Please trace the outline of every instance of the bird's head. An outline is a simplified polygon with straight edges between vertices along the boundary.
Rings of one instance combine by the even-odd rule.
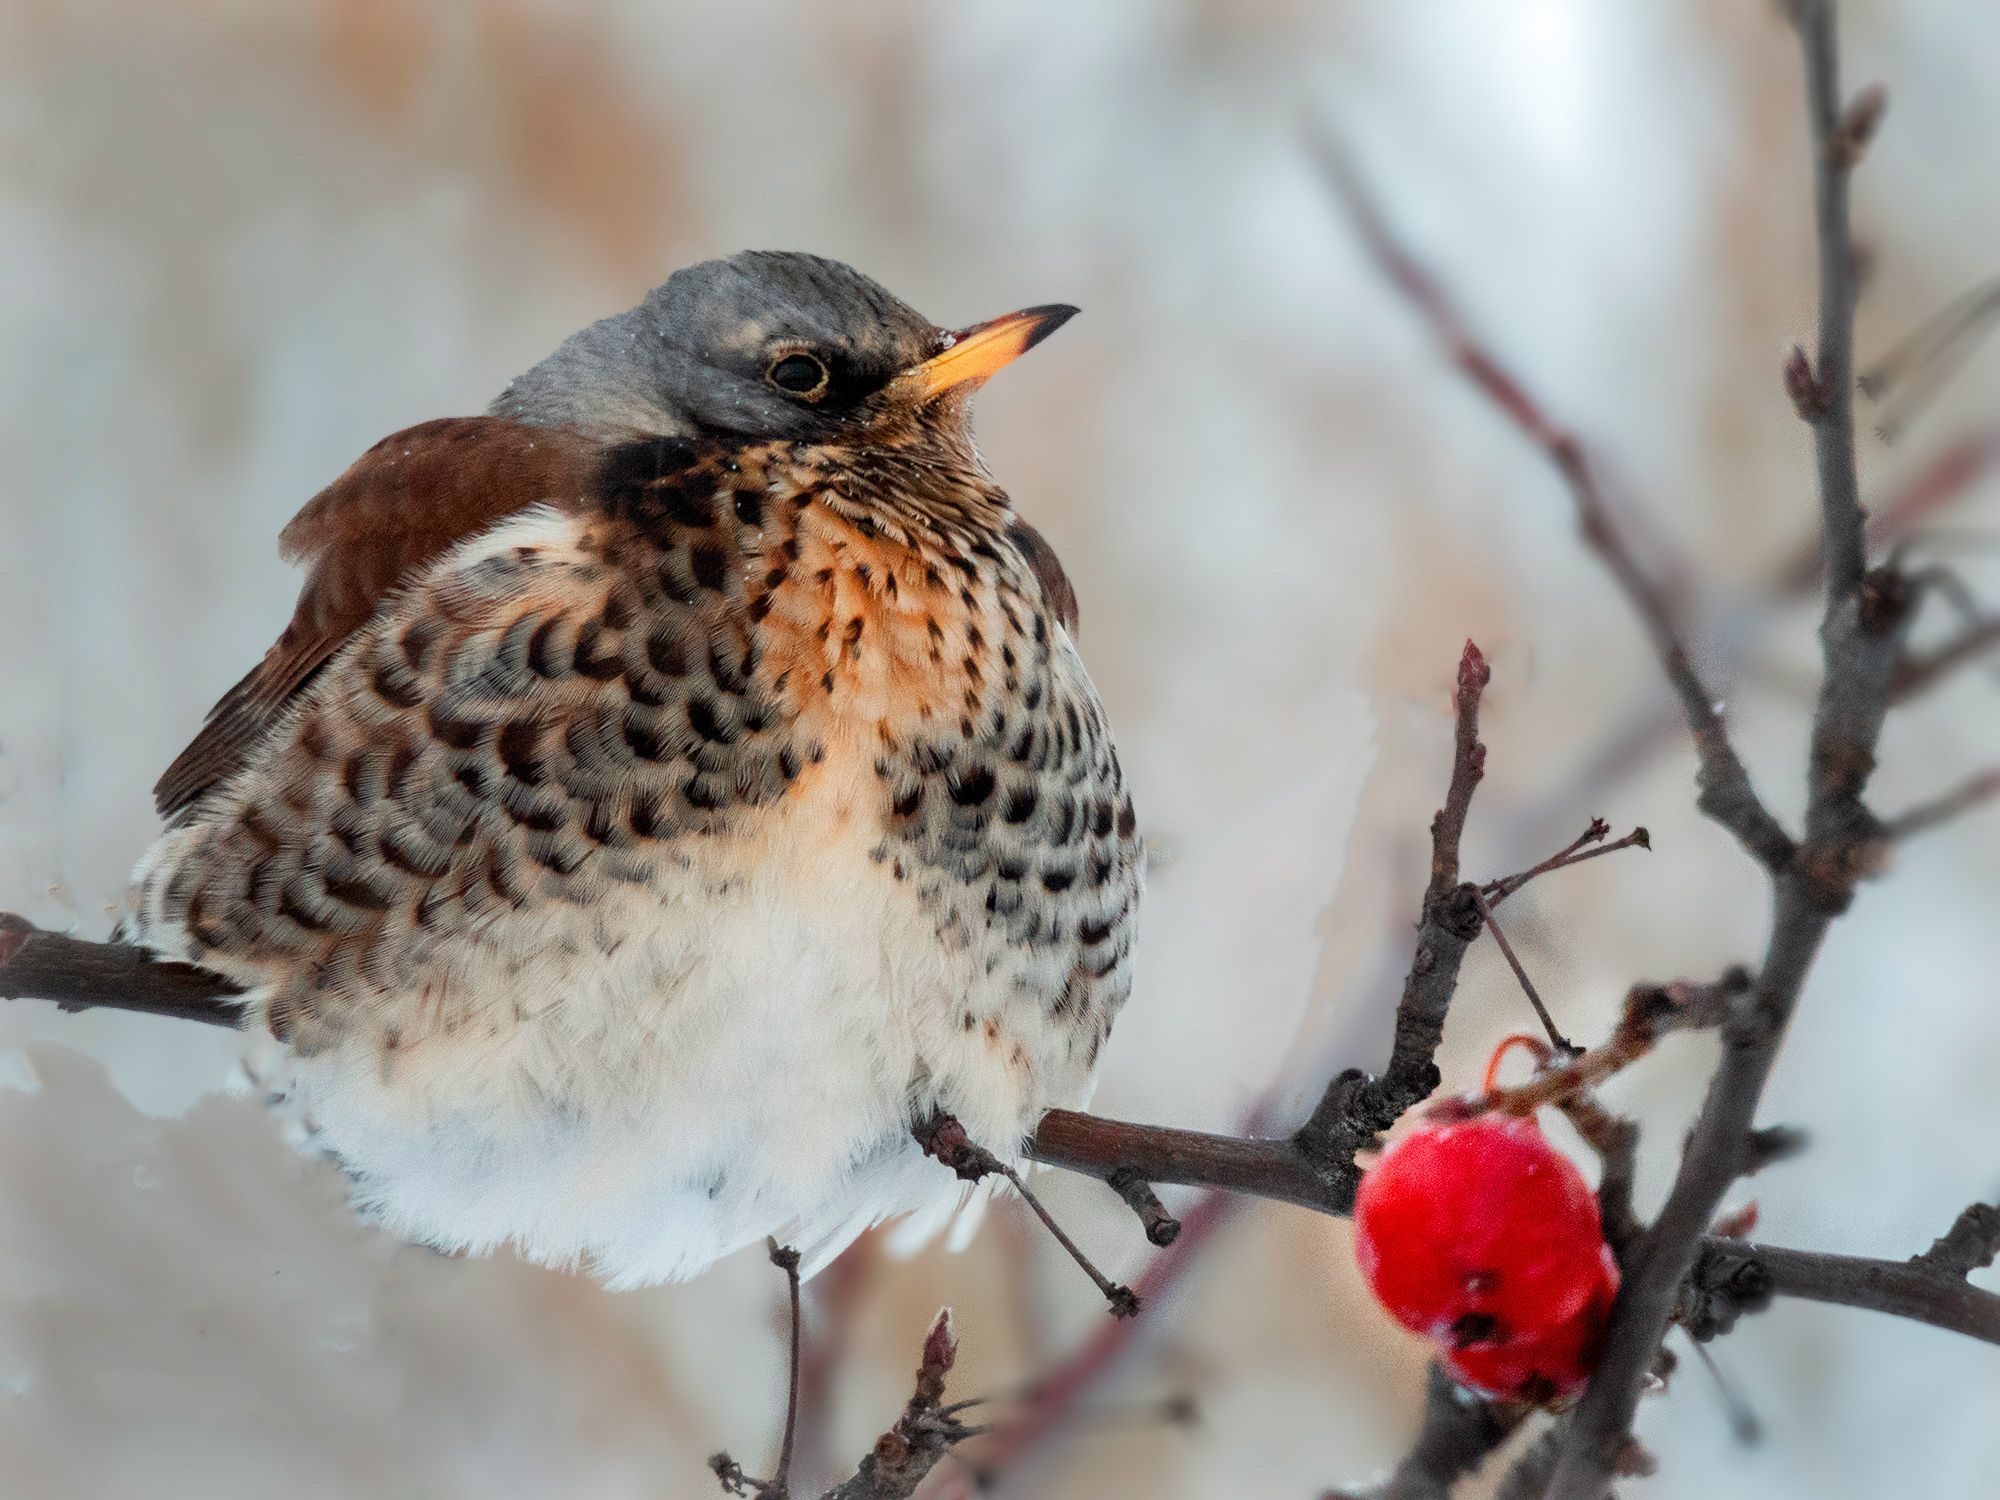
[[[989,377],[1066,322],[1076,309],[1059,305],[1033,307],[957,331],[940,329],[868,277],[837,261],[795,252],[745,252],[678,271],[632,310],[593,324],[509,386],[491,408],[495,414],[531,423],[572,426],[613,434],[697,435],[900,446],[930,442],[964,446],[969,397]]]

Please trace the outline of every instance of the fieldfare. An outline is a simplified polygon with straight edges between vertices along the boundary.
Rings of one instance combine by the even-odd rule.
[[[244,986],[243,1020],[282,1041],[294,1088],[389,1230],[450,1249],[501,1245],[629,1285],[692,1274],[736,1247],[774,1235],[822,1263],[878,1218],[955,1203],[963,1185],[920,1151],[911,1125],[943,1112],[1008,1161],[1045,1109],[1082,1102],[1129,981],[1143,849],[1106,716],[1077,652],[1075,597],[1051,549],[994,483],[967,429],[970,394],[1074,312],[1049,305],[948,333],[848,266],[799,253],[747,253],[682,270],[631,309],[577,333],[478,416],[425,422],[378,443],[290,521],[280,546],[307,574],[293,620],[158,783],[167,829],[139,865],[126,936]]]

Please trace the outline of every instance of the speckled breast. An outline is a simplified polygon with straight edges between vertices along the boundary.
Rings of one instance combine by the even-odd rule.
[[[1143,848],[1105,716],[1037,564],[1039,542],[979,478],[876,454],[777,445],[744,450],[658,439],[615,450],[586,509],[507,522],[446,559],[392,602],[334,659],[244,771],[165,838],[142,872],[140,931],[151,941],[258,987],[269,1027],[305,1056],[369,1034],[386,1057],[418,1039],[478,1031],[496,1038],[570,1002],[560,992],[510,993],[504,980],[558,944],[581,965],[607,965],[667,915],[647,902],[692,881],[714,900],[764,868],[816,869],[815,848],[856,845],[906,913],[913,898],[933,954],[880,954],[883,973],[952,978],[896,1005],[925,1036],[918,1060],[939,1082],[1001,1068],[1025,1129],[1035,1109],[1077,1098],[1127,990]],[[881,900],[861,876],[841,875],[826,902]]]

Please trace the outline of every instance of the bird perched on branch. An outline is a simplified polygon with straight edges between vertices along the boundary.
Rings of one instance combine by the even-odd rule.
[[[1073,315],[1050,305],[948,333],[848,266],[799,253],[747,253],[681,270],[635,308],[586,328],[510,386],[484,416],[427,422],[378,443],[289,523],[281,547],[307,574],[293,621],[158,783],[167,829],[138,867],[126,937],[244,987],[242,1020],[282,1041],[297,1092],[390,1230],[448,1248],[503,1244],[628,1285],[691,1274],[734,1248],[775,1234],[824,1261],[877,1218],[954,1203],[963,1186],[912,1140],[912,1123],[942,1113],[1007,1160],[1046,1108],[1081,1102],[1129,979],[1143,852],[1108,722],[1075,647],[1075,598],[1052,551],[989,476],[967,429],[971,393]]]

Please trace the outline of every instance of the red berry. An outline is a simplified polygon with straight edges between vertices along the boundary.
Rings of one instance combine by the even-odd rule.
[[[1390,1147],[1365,1174],[1356,1199],[1357,1254],[1362,1273],[1395,1319],[1449,1349],[1476,1346],[1508,1347],[1555,1335],[1574,1322],[1605,1283],[1604,1245],[1596,1197],[1573,1164],[1546,1141],[1533,1119],[1489,1115],[1425,1124]]]
[[[1541,1403],[1576,1394],[1586,1384],[1600,1351],[1618,1283],[1616,1270],[1607,1250],[1603,1257],[1604,1276],[1582,1309],[1573,1317],[1538,1335],[1500,1343],[1483,1343],[1444,1351],[1440,1357],[1462,1383],[1497,1397]]]

